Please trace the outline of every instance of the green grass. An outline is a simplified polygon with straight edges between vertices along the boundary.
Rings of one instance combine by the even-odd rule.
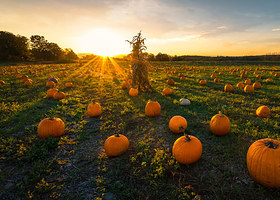
[[[279,64],[252,64],[196,62],[157,62],[153,63],[149,75],[154,92],[148,93],[140,93],[138,97],[130,97],[127,90],[120,89],[124,78],[120,72],[127,76],[129,69],[129,62],[118,62],[122,71],[116,69],[109,60],[102,67],[102,60],[97,60],[86,66],[75,64],[1,66],[0,72],[6,71],[0,78],[5,81],[6,85],[0,85],[0,187],[4,188],[0,193],[0,198],[21,199],[40,199],[44,198],[59,199],[100,199],[104,193],[112,193],[118,199],[277,199],[280,195],[279,190],[266,188],[253,181],[249,175],[246,164],[246,154],[249,147],[255,140],[268,137],[280,140],[279,101],[280,78],[273,76],[270,72],[280,73]],[[172,145],[179,136],[169,132],[168,121],[175,115],[180,115],[186,118],[188,123],[187,131],[202,141],[203,151],[201,159],[196,163],[185,166],[178,163],[172,156]],[[60,138],[40,139],[37,135],[37,126],[42,119],[54,116],[61,118],[66,126],[65,135]],[[104,152],[103,145],[107,137],[114,134],[117,129],[127,136],[130,142],[128,152],[116,158],[108,158]],[[221,137],[214,136],[209,130],[210,119],[221,110],[231,120],[231,129],[228,135]],[[46,82],[49,75],[60,78],[57,88],[66,94],[66,98],[60,101],[46,98]],[[252,82],[261,81],[262,88],[252,93],[246,93],[241,89],[235,87],[238,82],[245,82],[240,77],[240,70],[248,70],[247,76]],[[145,106],[148,100],[155,97],[160,104],[162,109],[160,117],[152,118],[145,116]],[[101,104],[103,112],[99,118],[89,118],[86,113],[87,106],[93,99]],[[267,105],[271,110],[271,117],[266,120],[256,116],[256,109],[262,105]],[[21,75],[28,75],[33,81],[33,85],[28,87],[14,77],[16,68]],[[191,105],[183,107],[179,105],[179,99],[185,96],[190,99]],[[173,90],[173,96],[162,96],[162,89],[169,87]],[[233,92],[225,93],[223,89],[226,83],[233,84]],[[215,84],[210,77],[214,70],[221,81]],[[173,78],[175,82],[174,86],[167,86],[167,78]],[[65,82],[73,82],[74,88],[65,88]],[[207,83],[204,87],[198,84],[200,79],[206,79]],[[262,80],[256,79],[255,71],[263,75]],[[186,81],[180,81],[179,72],[186,76]],[[37,77],[27,73],[29,69],[38,73]],[[177,73],[167,75],[165,70],[174,72],[177,68]],[[113,80],[112,73],[118,74],[118,80]],[[266,78],[273,78],[273,83],[265,82]],[[239,69],[233,74],[229,73],[234,69]],[[223,75],[218,74],[223,70]],[[67,75],[63,76],[64,71]]]

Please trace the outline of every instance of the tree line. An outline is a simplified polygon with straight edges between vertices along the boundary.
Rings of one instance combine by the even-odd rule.
[[[12,33],[4,31],[0,31],[0,61],[62,61],[66,62],[76,60],[79,58],[74,51],[70,48],[63,49],[55,43],[47,41],[44,36],[36,35],[31,35],[30,39],[24,36],[19,35],[15,35]]]

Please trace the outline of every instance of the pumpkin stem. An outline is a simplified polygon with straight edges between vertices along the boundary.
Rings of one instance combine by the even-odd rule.
[[[219,112],[220,117],[224,116],[223,115],[221,111],[219,111]]]
[[[185,131],[184,134],[185,138],[186,136],[186,140],[187,142],[191,141],[191,140],[188,133]]]
[[[265,144],[268,148],[276,149],[278,146],[279,145],[272,143],[274,142],[268,141],[266,141]]]
[[[53,115],[50,119],[49,117],[49,120],[54,120],[55,117]]]

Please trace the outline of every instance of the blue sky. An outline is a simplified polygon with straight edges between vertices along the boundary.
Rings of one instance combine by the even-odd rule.
[[[237,0],[233,1],[225,0],[179,0],[175,1],[159,0],[116,0],[60,0],[56,1],[16,0],[5,1],[0,0],[0,29],[29,37],[34,34],[44,35],[50,41],[57,43],[63,48],[70,47],[76,52],[89,52],[106,55],[129,53],[129,45],[125,41],[141,30],[143,34],[147,39],[147,51],[157,54],[159,52],[175,55],[187,54],[192,55],[209,55],[213,56],[226,55],[245,55],[266,54],[280,52],[280,1],[269,0],[265,1],[255,0]]]

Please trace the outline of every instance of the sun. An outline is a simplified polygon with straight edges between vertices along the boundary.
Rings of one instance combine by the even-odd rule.
[[[127,45],[124,38],[117,32],[113,30],[105,28],[96,28],[98,29],[93,29],[86,32],[82,35],[77,38],[77,45],[78,52],[88,53],[92,53],[96,55],[99,55],[104,57],[109,56],[113,56],[121,54],[124,54],[126,51]]]

